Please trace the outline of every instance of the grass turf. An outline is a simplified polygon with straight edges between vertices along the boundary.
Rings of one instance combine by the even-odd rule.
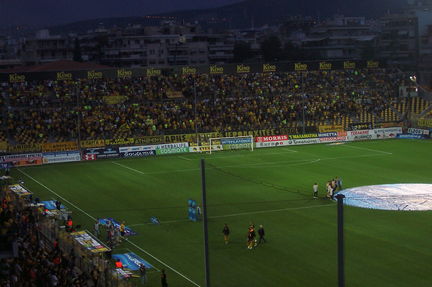
[[[391,183],[432,183],[431,170],[432,142],[416,140],[388,140],[384,141],[358,142],[339,145],[311,145],[247,151],[176,155],[151,158],[106,160],[21,168],[14,171],[14,175],[25,180],[25,185],[43,199],[57,198],[54,192],[71,202],[64,202],[74,213],[74,220],[91,230],[93,222],[89,216],[74,208],[72,203],[93,217],[112,217],[125,222],[140,234],[129,238],[135,245],[125,242],[119,247],[132,250],[157,267],[167,269],[169,286],[195,286],[191,282],[170,269],[168,265],[200,286],[204,285],[202,224],[187,222],[187,199],[192,198],[201,201],[199,160],[205,157],[207,166],[207,180],[211,277],[212,286],[335,286],[337,282],[336,204],[322,198],[316,200],[312,199],[312,184],[317,181],[320,186],[320,197],[324,197],[325,181],[338,176],[342,177],[344,187]],[[429,270],[432,253],[430,246],[430,233],[432,229],[432,212],[405,212],[370,210],[346,206],[345,211],[346,249],[346,282],[348,286],[430,286],[432,274]],[[251,251],[246,249],[246,232],[250,222],[264,225],[268,242]],[[231,228],[231,242],[226,246],[223,241],[222,230],[224,222]],[[149,273],[150,286],[159,286],[159,276],[157,272]],[[162,222],[161,226],[148,224],[150,216],[157,216]],[[162,264],[143,251],[151,254],[166,264]]]

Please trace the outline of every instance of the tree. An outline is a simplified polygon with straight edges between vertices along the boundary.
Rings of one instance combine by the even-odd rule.
[[[83,61],[82,57],[80,44],[78,38],[76,38],[75,41],[74,49],[73,54],[73,60],[78,62],[82,62]]]
[[[251,48],[249,43],[243,42],[240,42],[236,43],[233,50],[234,58],[234,62],[239,63],[240,63],[252,57],[252,53]]]
[[[265,61],[274,61],[281,60],[282,56],[283,56],[282,51],[282,46],[281,42],[277,36],[270,36],[261,43],[261,50],[263,57]]]

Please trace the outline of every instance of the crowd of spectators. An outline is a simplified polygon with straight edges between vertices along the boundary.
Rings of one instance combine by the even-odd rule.
[[[402,85],[409,85],[410,81],[405,74],[387,69],[361,70],[292,72],[284,73],[259,73],[232,75],[161,75],[143,78],[64,81],[43,81],[19,83],[3,83],[0,87],[0,100],[5,103],[2,125],[7,134],[12,141],[19,142],[21,134],[39,141],[49,141],[75,139],[79,136],[83,139],[114,138],[120,135],[125,137],[194,132],[197,125],[200,131],[219,131],[282,128],[303,120],[303,111],[308,121],[329,121],[346,117],[356,118],[363,111],[377,116],[391,104],[400,101],[398,89]]]
[[[37,210],[29,207],[24,208],[18,208],[11,199],[9,194],[2,192],[2,204],[0,210],[0,234],[3,244],[1,246],[0,254],[3,259],[0,259],[0,286],[5,287],[20,287],[71,286],[98,286],[99,273],[96,269],[88,274],[80,270],[76,265],[76,257],[73,251],[67,254],[63,253],[59,247],[58,241],[51,243],[43,239],[39,230],[39,223]],[[10,247],[13,241],[15,247]]]

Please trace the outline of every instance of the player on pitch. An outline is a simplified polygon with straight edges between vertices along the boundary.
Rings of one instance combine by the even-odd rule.
[[[222,231],[223,235],[224,233],[224,238],[225,244],[228,244],[229,242],[229,237],[230,231],[228,225],[225,223],[224,227]]]
[[[251,250],[255,246],[257,245],[256,238],[255,240],[256,235],[254,225],[250,225],[248,229],[247,242],[247,248]]]

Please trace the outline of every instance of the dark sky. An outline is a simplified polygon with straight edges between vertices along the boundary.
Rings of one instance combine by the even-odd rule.
[[[165,12],[195,8],[208,8],[226,5],[242,1],[240,0],[0,0],[0,26],[22,24],[45,25],[49,25],[103,17],[128,16],[142,16],[161,12]]]

